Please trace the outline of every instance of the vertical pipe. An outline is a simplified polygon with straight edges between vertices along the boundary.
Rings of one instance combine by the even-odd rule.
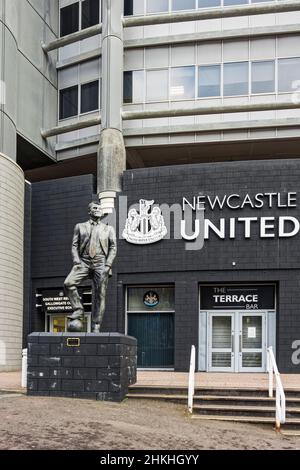
[[[123,172],[126,168],[126,154],[122,130],[122,122],[121,111],[123,100],[123,57],[124,53],[123,30],[122,20],[124,3],[123,0],[103,0],[102,5],[103,10],[102,29],[102,99],[101,114],[102,122],[100,139],[98,152],[97,188],[100,201],[105,212],[111,212],[114,206],[114,200],[117,192],[121,191],[122,187],[122,176]]]

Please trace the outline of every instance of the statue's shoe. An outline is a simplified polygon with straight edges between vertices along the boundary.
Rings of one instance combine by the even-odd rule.
[[[68,319],[72,320],[81,319],[84,315],[84,311],[83,311],[80,309],[76,310],[72,313],[73,314],[67,316]]]
[[[95,333],[99,333],[100,331],[100,324],[98,323],[94,323],[92,328],[92,332]]]

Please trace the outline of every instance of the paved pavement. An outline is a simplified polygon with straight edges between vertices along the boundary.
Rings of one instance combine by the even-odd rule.
[[[18,372],[4,372],[0,373],[0,391],[24,391],[21,386],[21,371],[16,371]]]
[[[268,386],[268,375],[265,373],[243,373],[239,374],[231,373],[195,373],[195,387],[205,387],[252,388],[261,388],[266,389]],[[188,373],[167,371],[139,371],[138,376],[137,385],[150,386],[159,386],[184,387],[188,385]],[[0,391],[21,391],[21,371],[17,372],[8,372],[0,373]],[[281,374],[283,385],[285,389],[296,389],[300,390],[300,374]]]
[[[268,388],[268,373],[263,373],[196,373],[195,376],[195,386],[204,388],[209,387],[248,388]],[[168,386],[181,387],[188,386],[188,373],[160,371],[139,371],[137,385],[152,386]],[[289,389],[296,389],[300,390],[300,375],[296,374],[282,374],[281,376],[284,388]]]

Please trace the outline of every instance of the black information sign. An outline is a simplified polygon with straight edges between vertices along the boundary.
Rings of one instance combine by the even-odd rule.
[[[41,297],[41,302],[43,309],[46,314],[67,314],[72,313],[72,308],[68,297],[66,297],[63,289],[49,289],[41,291],[42,299]],[[79,289],[80,298],[83,294],[83,289]]]
[[[275,308],[275,285],[215,285],[213,286],[201,286],[200,297],[201,309],[214,310],[232,310],[230,309],[252,310],[269,309],[271,310]]]

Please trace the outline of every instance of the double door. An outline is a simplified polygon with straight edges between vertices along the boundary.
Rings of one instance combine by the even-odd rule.
[[[266,312],[225,312],[214,312],[208,313],[208,371],[239,372],[264,372],[266,369]]]

